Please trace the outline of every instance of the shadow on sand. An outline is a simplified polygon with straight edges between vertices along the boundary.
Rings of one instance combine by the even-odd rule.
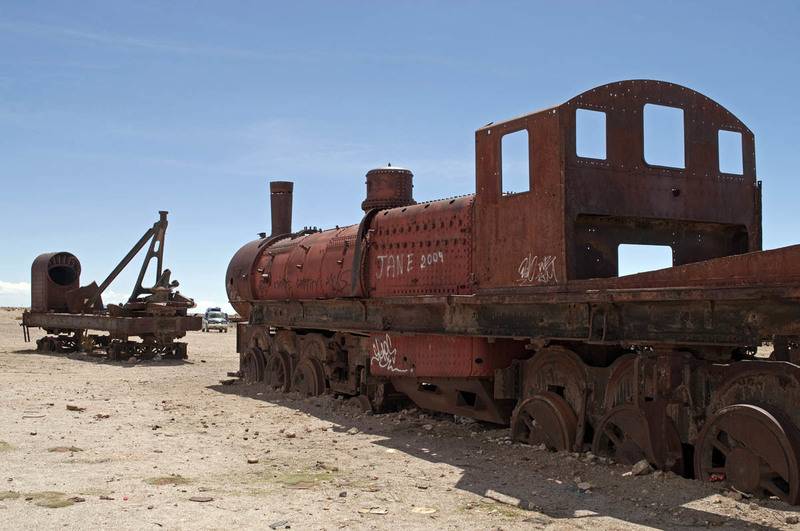
[[[190,365],[194,362],[190,360],[172,359],[138,359],[135,364],[126,360],[112,360],[107,357],[104,351],[97,350],[92,353],[80,352],[44,352],[33,349],[19,349],[11,352],[15,354],[32,355],[61,358],[97,364],[117,366],[125,368],[129,368],[137,366],[168,366]]]
[[[588,526],[594,517],[605,516],[631,523],[666,529],[726,526],[738,529],[776,529],[785,524],[782,517],[773,523],[757,524],[751,521],[691,507],[692,503],[721,491],[698,482],[674,476],[668,479],[670,485],[658,485],[656,476],[620,477],[628,469],[621,466],[587,464],[575,454],[536,451],[530,447],[506,443],[507,429],[478,423],[463,425],[450,420],[438,422],[435,431],[427,432],[422,426],[430,421],[406,417],[399,423],[396,415],[359,415],[332,398],[303,399],[270,391],[258,385],[246,385],[238,382],[231,385],[212,385],[208,389],[289,407],[338,425],[334,430],[344,432],[353,427],[366,433],[383,437],[374,444],[434,463],[444,463],[460,469],[462,474],[456,488],[530,511],[520,511],[521,521],[539,526],[554,524],[550,519],[586,518]],[[799,510],[776,500],[744,500],[767,508],[784,511]],[[581,491],[574,482],[573,474],[596,486],[588,492]],[[570,477],[560,477],[566,468]]]

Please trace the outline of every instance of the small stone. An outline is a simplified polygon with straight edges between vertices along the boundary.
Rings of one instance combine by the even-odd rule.
[[[285,433],[284,431],[284,436],[287,438],[296,438],[296,433],[292,431],[286,431]]]
[[[796,525],[796,524],[800,523],[800,517],[797,515],[787,515],[785,518],[785,523],[792,525]]]
[[[358,428],[354,427],[348,429],[346,433],[349,435],[354,435],[358,433],[360,433],[359,432]]]
[[[738,501],[742,500],[743,496],[740,492],[731,490],[732,491],[726,491],[724,494],[725,496],[735,500]]]
[[[647,460],[642,459],[632,466],[631,471],[632,475],[638,476],[650,474],[653,470]]]
[[[202,503],[209,502],[213,501],[214,497],[204,496],[193,496],[189,498],[189,501],[197,502]]]
[[[70,501],[77,503],[85,502],[86,500],[85,498],[77,496],[69,498]]]
[[[135,356],[132,356],[128,358],[127,363],[132,364],[136,364],[138,360]]]
[[[66,405],[66,410],[71,411],[80,412],[85,411],[85,408],[77,406],[70,404]]]
[[[591,490],[592,486],[589,482],[579,482],[577,485],[578,489],[582,491],[586,491]]]
[[[259,459],[255,458],[247,458],[247,463],[250,464],[257,464],[259,461]]]
[[[341,498],[343,498],[347,497],[347,492],[345,491],[341,491],[338,496]]]
[[[426,424],[421,427],[425,430],[428,431],[434,430],[433,429],[433,425],[429,424]]]

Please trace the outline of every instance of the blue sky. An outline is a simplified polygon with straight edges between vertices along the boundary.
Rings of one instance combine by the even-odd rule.
[[[84,264],[83,282],[100,281],[156,218],[159,208],[171,211],[165,258],[185,293],[204,305],[225,302],[224,271],[234,251],[260,231],[269,231],[268,179],[295,180],[295,226],[347,224],[359,220],[365,171],[387,162],[408,167],[415,172],[415,196],[419,201],[474,191],[474,130],[485,124],[556,104],[596,85],[627,78],[655,78],[686,85],[722,103],[749,125],[756,135],[758,175],[764,182],[764,246],[770,248],[798,242],[797,203],[798,132],[800,128],[800,4],[793,2],[267,2],[48,2],[4,0],[0,6],[0,184],[0,305],[27,305],[30,261],[42,251],[69,250]],[[133,269],[112,286],[114,297],[128,292],[136,273]]]

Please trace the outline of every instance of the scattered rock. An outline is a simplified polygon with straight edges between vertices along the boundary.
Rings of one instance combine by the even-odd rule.
[[[726,491],[724,494],[725,496],[735,500],[738,501],[742,500],[743,496],[742,493],[738,492],[739,491],[729,490],[731,491]]]
[[[433,425],[431,424],[426,424],[421,427],[425,430],[428,431],[434,430],[433,429]]]
[[[285,431],[283,435],[287,438],[296,438],[296,433],[293,431]]]
[[[77,503],[85,502],[86,500],[85,498],[77,496],[69,498],[70,501]]]
[[[359,432],[358,428],[354,427],[348,429],[346,433],[349,435],[354,435],[358,433],[360,433]]]
[[[75,405],[69,404],[65,406],[68,411],[82,412],[87,408],[77,406]]]
[[[127,363],[132,364],[136,364],[138,361],[138,359],[134,356],[132,356],[128,358]]]
[[[367,508],[362,508],[357,511],[362,514],[367,514],[384,515],[388,514],[388,509],[379,507],[371,507]]]
[[[345,491],[341,491],[338,496],[341,498],[347,497],[347,492]]]
[[[270,527],[270,528],[274,530],[281,529],[290,529],[291,527],[288,520],[282,520],[274,522],[268,526]]]
[[[632,475],[637,476],[645,475],[649,474],[654,471],[647,460],[642,459],[638,463],[634,464],[630,471]]]
[[[102,495],[98,497],[100,498],[98,499],[103,500],[114,500],[115,498],[106,495]]]
[[[785,523],[792,525],[796,525],[796,524],[800,523],[800,517],[797,516],[799,515],[787,515],[785,518]]]
[[[59,453],[67,453],[72,452],[72,453],[84,451],[80,448],[75,446],[59,446],[53,447],[48,449],[48,452]]]
[[[588,482],[579,482],[578,484],[577,482],[577,487],[582,491],[587,491],[591,489],[592,485]]]
[[[418,506],[411,509],[411,512],[417,514],[422,514],[426,515],[436,513],[437,509],[429,507]]]
[[[257,464],[259,461],[259,459],[255,458],[247,458],[247,463],[250,464]]]
[[[189,501],[197,502],[201,503],[210,502],[214,500],[214,498],[209,496],[193,496],[189,498]]]

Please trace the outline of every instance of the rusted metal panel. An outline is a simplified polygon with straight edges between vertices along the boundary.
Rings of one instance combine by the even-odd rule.
[[[558,284],[566,281],[564,203],[563,146],[559,141],[561,122],[558,109],[554,108],[507,121],[490,124],[476,131],[476,184],[473,262],[478,286],[484,288]],[[502,136],[525,130],[529,139],[529,191],[504,195],[502,181]]]
[[[751,345],[774,335],[800,335],[800,288],[747,288],[691,288],[605,291],[590,293],[546,292],[521,296],[466,296],[387,299],[371,301],[264,301],[255,303],[251,322],[296,328],[318,328],[365,332],[393,331],[403,333],[421,333],[571,340],[603,344],[696,344]]]
[[[250,261],[250,270],[239,281],[247,287],[229,293],[229,297],[236,295],[243,297],[249,288],[253,299],[326,298],[338,297],[350,294],[355,240],[358,226],[352,226],[282,238],[273,244],[268,242],[259,247],[249,243],[235,258],[236,264],[243,263],[238,269],[244,269]]]
[[[40,254],[34,261],[31,268],[31,309],[36,312],[67,311],[67,292],[78,288],[80,284],[81,265],[78,259],[70,253],[66,252]]]
[[[565,211],[570,279],[617,276],[617,248],[620,243],[668,245],[672,248],[674,264],[682,264],[760,249],[760,189],[756,180],[753,134],[741,121],[719,104],[699,93],[684,87],[666,82],[634,80],[605,85],[583,93],[558,107],[562,120],[561,142],[565,147]],[[649,103],[683,110],[685,163],[683,169],[648,164],[644,154],[644,109]],[[576,112],[579,108],[605,113],[607,155],[604,160],[582,158],[576,154]],[[741,133],[743,172],[739,175],[720,172],[718,138],[720,130]]]
[[[496,369],[509,366],[512,360],[530,355],[525,349],[525,343],[509,340],[499,340],[492,342],[482,338],[435,335],[407,335],[383,333],[370,335],[372,354],[370,361],[370,370],[373,375],[394,376],[404,375],[420,377],[471,377],[484,378],[493,376]]]
[[[500,424],[507,424],[511,415],[513,400],[494,400],[491,382],[485,379],[445,378],[425,378],[397,377],[391,379],[394,387],[399,391],[409,397],[422,408],[454,414]]]
[[[472,195],[410,206],[385,210],[376,215],[371,228],[366,273],[370,296],[379,297],[403,295],[454,294],[470,293],[473,289],[471,278],[472,226]]]
[[[186,331],[200,330],[202,326],[202,316],[160,316],[114,317],[107,315],[26,312],[23,316],[23,325],[31,327],[39,327],[47,329],[76,330],[90,330],[107,331],[114,337],[121,337],[151,335],[169,335],[173,337],[182,337]]]

